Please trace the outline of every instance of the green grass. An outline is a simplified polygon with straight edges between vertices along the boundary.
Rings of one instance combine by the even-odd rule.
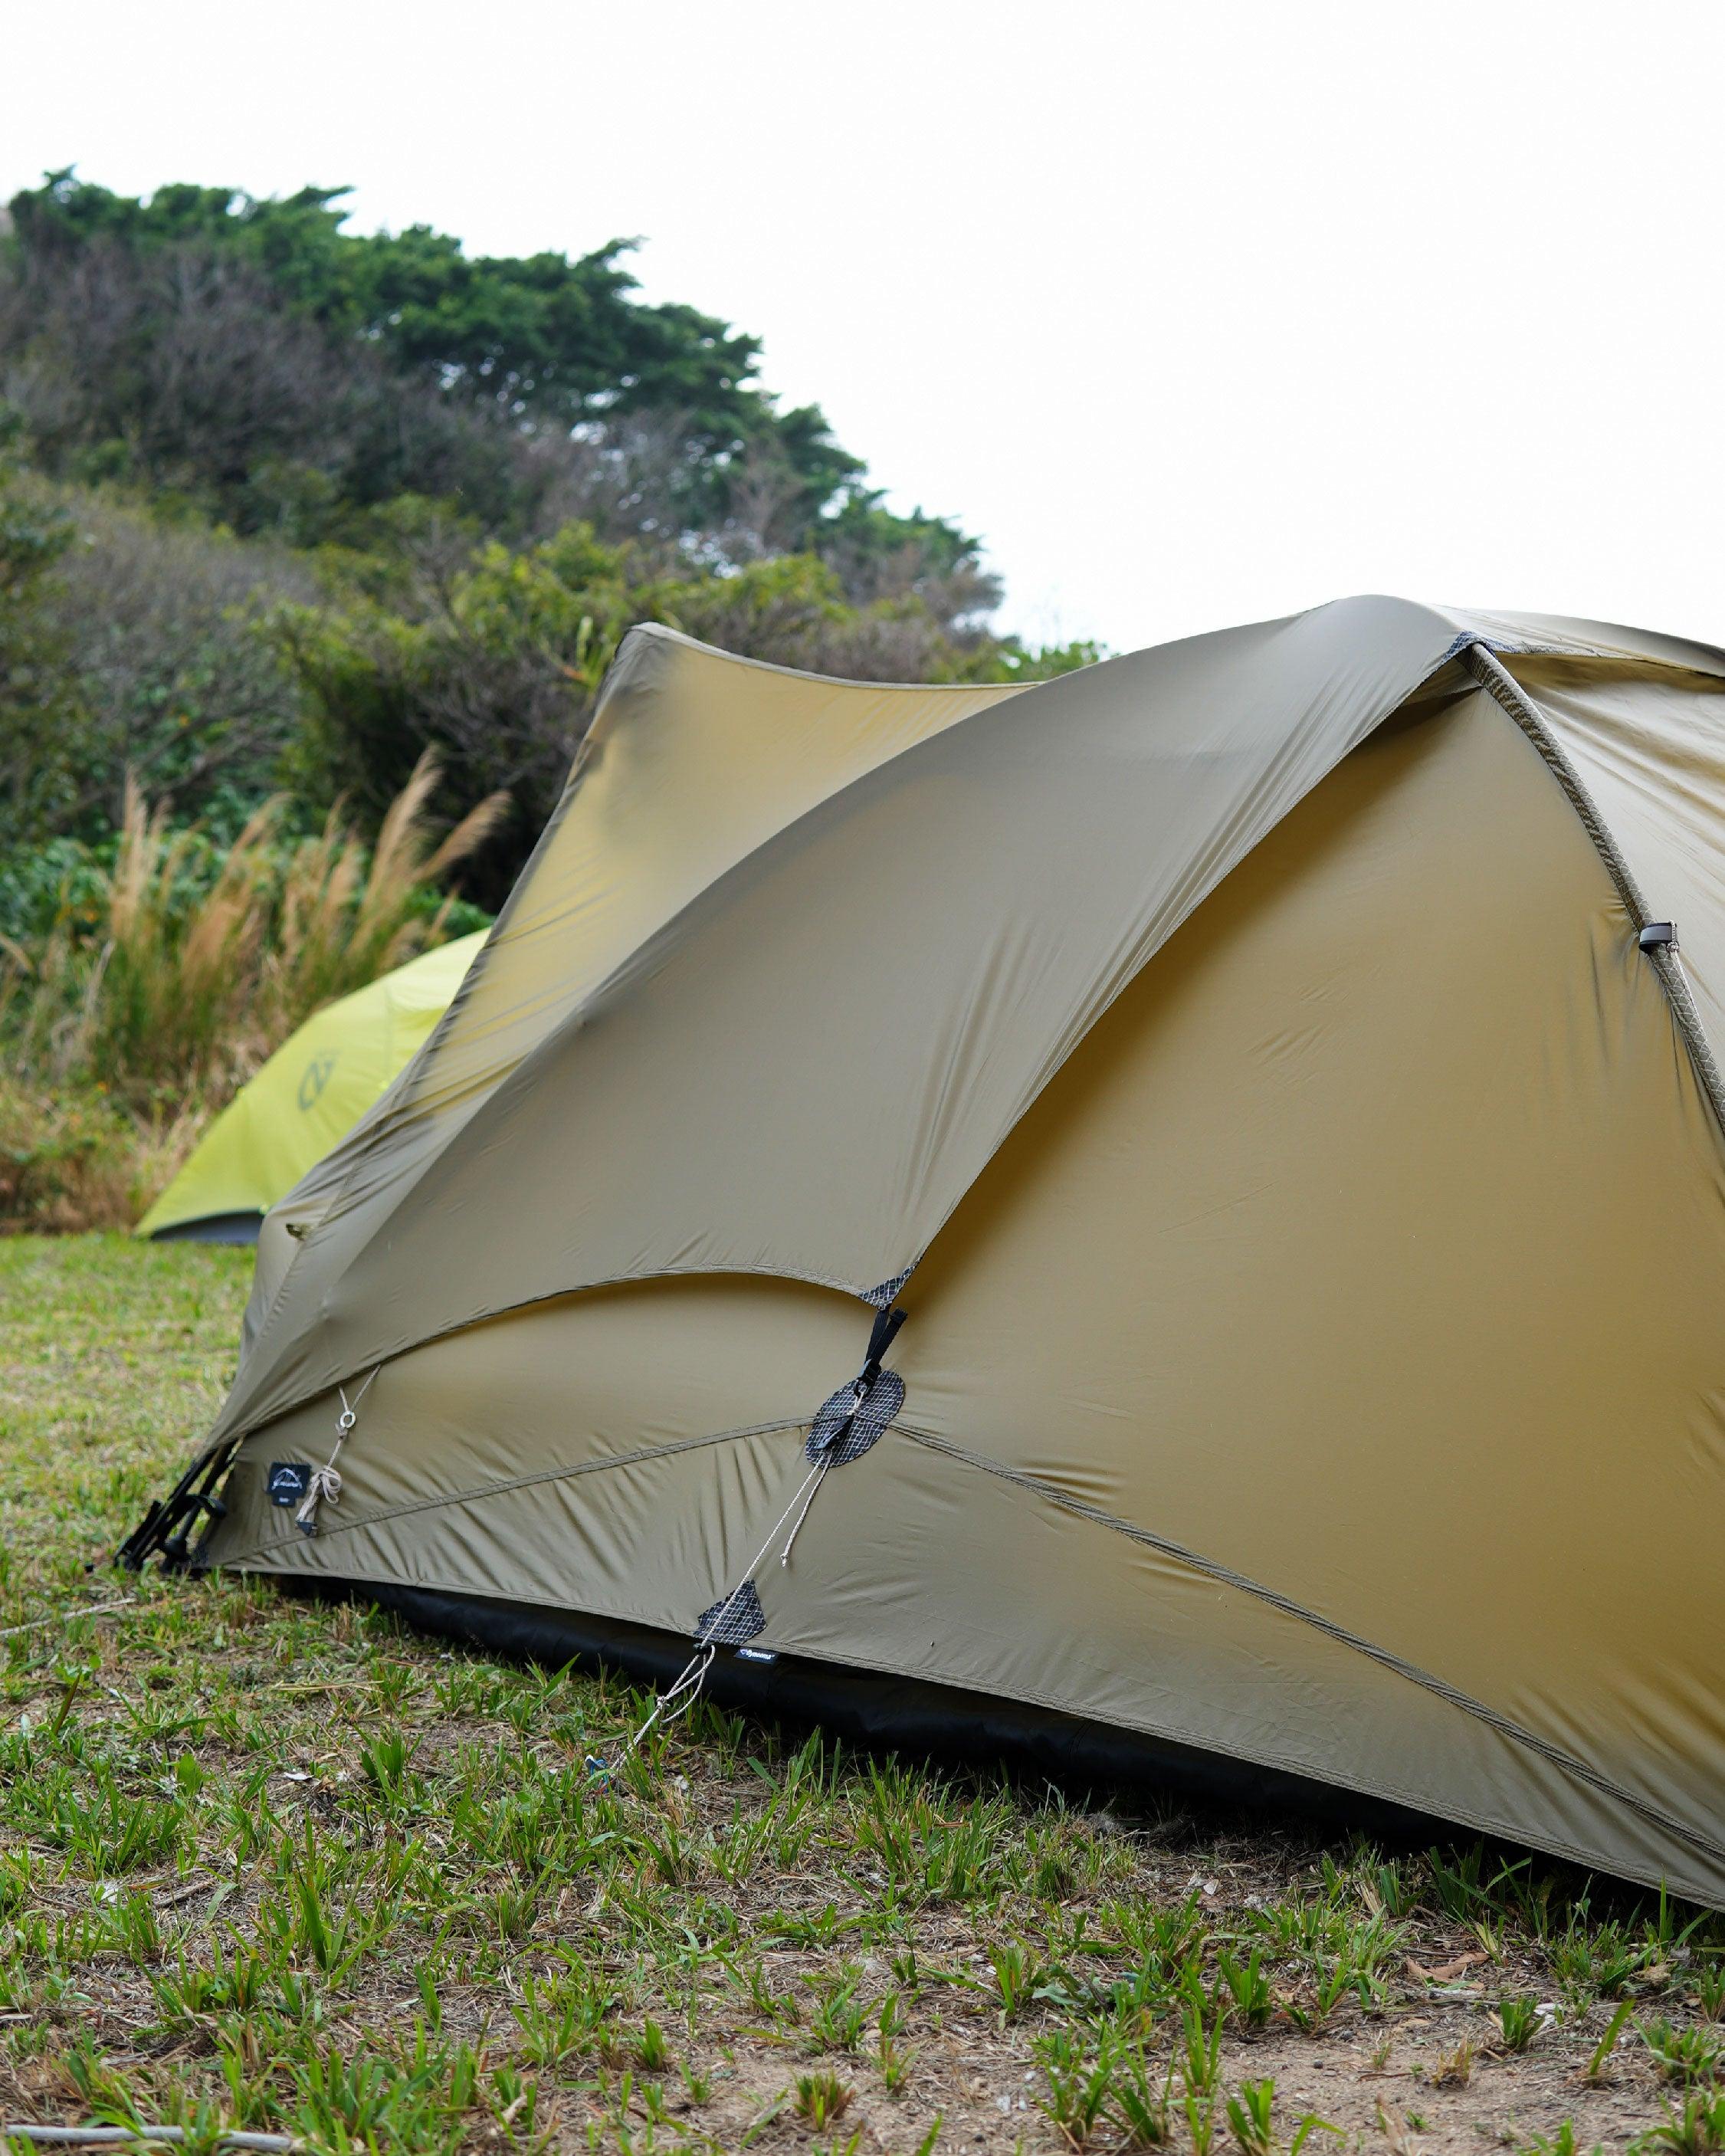
[[[701,1706],[610,1785],[588,1770],[639,1718],[644,1702],[614,1679],[513,1666],[415,1637],[367,1607],[289,1602],[260,1583],[116,1576],[103,1561],[213,1412],[230,1368],[250,1262],[245,1253],[94,1238],[0,1241],[0,2116],[38,2121],[144,2120],[289,2132],[315,2149],[1057,2149],[1459,2147],[1717,2146],[1724,1934],[1717,1921],[1475,1843],[1387,1851],[1288,1820],[1182,1811],[1147,1791],[1087,1794],[858,1755]]]

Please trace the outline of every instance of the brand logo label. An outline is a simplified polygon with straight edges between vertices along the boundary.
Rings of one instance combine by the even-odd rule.
[[[302,1111],[311,1111],[322,1095],[337,1060],[337,1050],[320,1051],[307,1065],[300,1081],[297,1096],[298,1104]]]
[[[305,1496],[309,1486],[310,1471],[308,1464],[295,1462],[276,1462],[271,1464],[268,1475],[267,1490],[270,1502],[278,1507],[287,1507],[297,1505]]]

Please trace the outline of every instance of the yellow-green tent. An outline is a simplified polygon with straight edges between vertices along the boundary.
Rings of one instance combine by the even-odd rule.
[[[484,931],[435,948],[316,1013],[271,1057],[219,1116],[171,1184],[137,1224],[136,1234],[150,1237],[239,1242],[255,1240],[263,1214],[326,1154],[382,1094],[423,1045],[450,1003],[485,939]]]

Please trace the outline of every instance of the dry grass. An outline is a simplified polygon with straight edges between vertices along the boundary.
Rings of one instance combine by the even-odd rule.
[[[1475,1844],[1384,1851],[1286,1819],[1182,1810],[1142,1789],[1064,1790],[840,1753],[832,1744],[701,1707],[616,1781],[591,1773],[643,1710],[615,1681],[515,1667],[410,1635],[367,1608],[290,1602],[260,1584],[86,1575],[182,1459],[229,1368],[247,1265],[239,1252],[87,1240],[0,1245],[11,1356],[0,1389],[0,2115],[45,2120],[145,2117],[296,2133],[313,2151],[1006,2151],[1052,2156],[1166,2144],[1201,2156],[1315,2152],[1718,2148],[1725,1934],[1716,1920]]]
[[[295,850],[282,885],[278,922],[259,979],[258,1015],[279,1042],[316,1009],[382,974],[443,937],[447,903],[427,922],[412,911],[418,893],[465,860],[495,829],[511,808],[507,793],[494,793],[467,815],[439,843],[431,842],[426,810],[439,783],[440,767],[429,748],[385,815],[368,858],[332,811],[321,835]]]
[[[280,843],[281,802],[265,803],[239,832],[212,887],[187,904],[182,891],[193,839],[129,784],[100,936],[91,939],[63,922],[34,953],[0,943],[0,1229],[73,1229],[125,1224],[167,1183],[206,1122],[307,1016],[443,939],[449,901],[428,915],[421,896],[485,841],[507,809],[507,796],[492,796],[439,842],[426,813],[439,774],[428,750],[367,850],[333,811],[321,834],[288,848]]]
[[[266,1034],[257,998],[260,956],[269,926],[271,876],[265,849],[277,812],[270,803],[252,815],[229,850],[213,888],[181,919],[172,902],[191,836],[167,829],[165,810],[150,811],[134,783],[128,781],[118,854],[109,892],[106,937],[76,999],[76,1019],[63,1034],[55,1057],[62,1072],[82,1069],[141,1102],[167,1084],[192,1091],[227,1090],[255,1059]]]

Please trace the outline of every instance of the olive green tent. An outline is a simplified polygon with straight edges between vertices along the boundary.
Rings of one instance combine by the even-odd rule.
[[[1725,1494],[1725,1140],[1712,1047],[1725,1031],[1725,656],[1635,631],[1359,600],[1134,655],[1021,691],[894,689],[802,679],[640,631],[624,647],[562,803],[449,1017],[395,1089],[267,1224],[238,1381],[188,1476],[126,1547],[328,1585],[354,1582],[422,1619],[545,1650],[574,1642],[696,1680],[926,1730],[929,1717],[1142,1743],[1175,1771],[1224,1761],[1399,1803],[1718,1903],[1725,1901],[1725,1622],[1716,1584]]]
[[[168,1187],[141,1219],[134,1232],[146,1237],[237,1242],[255,1240],[264,1213],[303,1178],[379,1098],[422,1045],[444,1011],[485,939],[482,932],[439,946],[315,1014],[262,1067],[217,1117]]]

